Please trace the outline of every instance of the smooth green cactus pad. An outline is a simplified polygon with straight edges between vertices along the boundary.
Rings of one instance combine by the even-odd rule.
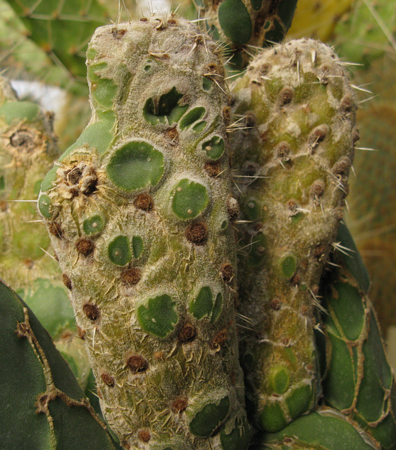
[[[77,449],[86,448],[115,449],[104,424],[95,414],[87,399],[84,395],[68,365],[56,349],[49,335],[26,304],[5,284],[0,279],[0,352],[1,356],[0,373],[2,384],[0,395],[0,425],[1,447],[5,449],[25,448],[38,449]]]
[[[318,411],[313,411],[308,414],[298,418],[282,430],[277,433],[258,433],[254,438],[249,450],[349,450],[366,450],[379,449],[375,441],[374,441],[356,425],[354,425],[347,420],[344,415],[335,410],[328,408],[324,408]]]
[[[323,285],[323,304],[327,312],[323,317],[326,332],[327,360],[323,389],[324,399],[327,404],[339,410],[356,422],[379,442],[383,450],[392,450],[396,448],[396,396],[393,373],[388,363],[377,319],[367,293],[369,285],[366,272],[360,256],[346,226],[341,224],[337,238],[342,252],[335,253],[331,272],[327,272]]]
[[[69,288],[78,326],[87,346],[97,382],[102,410],[111,428],[117,433],[124,448],[139,448],[183,450],[242,450],[248,447],[249,432],[244,405],[243,375],[239,365],[235,315],[236,253],[232,211],[236,206],[231,189],[226,129],[229,110],[223,77],[222,63],[216,44],[192,24],[171,15],[165,18],[153,17],[134,22],[98,28],[89,46],[87,63],[93,113],[91,121],[76,143],[67,150],[42,185],[39,209],[49,229],[55,226],[61,231],[52,241]],[[93,128],[104,130],[105,139],[100,142]]]
[[[239,287],[241,330],[240,348],[242,365],[244,369],[249,410],[255,427],[274,433],[315,405],[318,379],[314,340],[315,306],[319,305],[317,298],[321,273],[336,235],[347,190],[348,174],[353,158],[355,106],[347,74],[330,48],[314,40],[298,40],[263,51],[249,66],[245,75],[233,85],[234,101],[234,112],[238,121],[231,136],[233,166],[241,208],[240,270]]]

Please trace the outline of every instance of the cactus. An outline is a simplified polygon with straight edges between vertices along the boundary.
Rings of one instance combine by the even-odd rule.
[[[0,374],[3,389],[0,394],[0,425],[1,445],[3,449],[27,448],[36,449],[67,449],[88,448],[115,449],[105,426],[95,414],[77,383],[71,371],[54,346],[50,337],[29,308],[9,287],[0,280],[0,352],[2,359]]]
[[[43,182],[38,206],[48,228],[63,274],[52,265],[45,275],[27,280],[38,291],[19,289],[38,312],[79,381],[95,403],[94,386],[82,345],[87,346],[98,383],[98,394],[104,415],[121,439],[122,447],[152,450],[247,449],[251,431],[250,448],[391,449],[395,431],[391,390],[392,378],[366,294],[343,293],[343,311],[351,311],[358,302],[366,308],[363,317],[353,310],[353,317],[363,325],[358,345],[350,336],[357,324],[337,321],[337,299],[332,295],[341,283],[354,285],[361,276],[366,290],[369,281],[357,257],[340,263],[343,268],[326,272],[322,280],[323,304],[319,306],[319,279],[335,237],[347,188],[347,174],[351,164],[355,107],[342,64],[329,49],[313,41],[294,42],[262,52],[235,86],[229,99],[219,48],[232,58],[232,68],[243,68],[258,48],[280,38],[289,26],[297,2],[248,2],[225,0],[217,7],[200,5],[201,24],[220,42],[216,44],[186,21],[167,15],[99,28],[89,46],[87,63],[92,119],[85,130],[60,158]],[[65,300],[51,280],[60,277],[69,291],[77,318],[79,340],[61,315]],[[342,371],[339,360],[349,366],[354,357],[361,363],[352,395],[350,385],[334,382]],[[71,445],[67,432],[50,448],[104,448],[108,445],[86,444],[77,432],[75,444]],[[67,53],[62,56],[70,80],[82,79],[74,69],[81,66],[80,52]],[[59,17],[47,17],[48,28],[65,18],[60,2],[45,0],[34,3],[35,13],[44,5],[60,13]],[[77,25],[62,29],[65,42],[51,41],[51,56],[64,53]],[[245,420],[244,379],[238,363],[237,324],[245,376],[250,424]],[[38,15],[23,18],[34,31],[31,37],[39,42]],[[336,338],[360,354],[345,355],[333,342]],[[235,189],[231,192],[228,146],[231,150]],[[352,409],[344,408],[337,399],[353,395]],[[6,373],[14,373],[13,361],[0,357]],[[76,10],[100,3],[72,0]],[[12,418],[12,431],[20,428],[19,414]],[[368,411],[366,393],[375,400],[373,411]],[[84,93],[86,87],[72,89],[73,98]],[[4,450],[15,449],[12,433]],[[33,408],[25,410],[28,422],[35,416]],[[68,414],[78,417],[77,408],[68,406]],[[329,315],[320,316],[319,308],[328,308]],[[236,262],[235,238],[241,254]],[[85,398],[80,406],[92,412]],[[2,180],[13,180],[5,169]],[[230,105],[236,114],[230,125]],[[255,425],[273,432],[255,431]],[[50,302],[58,302],[55,315]],[[14,247],[8,237],[1,242]],[[69,142],[74,142],[70,131],[66,131]],[[19,447],[25,448],[26,438],[21,439]],[[236,325],[235,307],[240,302]],[[38,429],[36,437],[48,436]],[[33,179],[25,174],[26,186]],[[28,1],[17,0],[16,8]],[[102,16],[111,6],[103,5]],[[58,437],[65,431],[55,427]],[[329,263],[338,262],[337,253]]]
[[[343,252],[337,252],[334,258],[332,269],[326,276],[325,286],[323,290],[323,303],[326,313],[323,317],[327,344],[326,354],[328,358],[323,386],[324,399],[326,403],[341,411],[359,424],[366,432],[370,434],[380,443],[383,450],[392,450],[396,448],[396,395],[393,374],[386,357],[375,313],[367,294],[369,285],[368,276],[354,242],[345,225],[341,224],[337,238]]]
[[[294,41],[266,50],[251,63],[246,74],[233,86],[235,115],[242,115],[240,131],[236,130],[232,139],[233,165],[238,175],[236,181],[241,198],[242,220],[240,295],[239,311],[244,324],[241,350],[247,393],[253,419],[256,426],[267,431],[278,431],[291,421],[314,406],[316,399],[316,368],[313,332],[316,299],[321,272],[342,215],[341,207],[346,194],[348,173],[353,157],[353,131],[355,123],[355,106],[347,75],[333,52],[325,45],[313,40]]]
[[[103,27],[97,30],[88,48],[88,74],[93,112],[92,120],[75,144],[64,153],[42,182],[39,208],[49,230],[56,229],[52,241],[69,288],[78,324],[82,331],[100,390],[102,412],[126,449],[150,441],[150,449],[166,445],[174,449],[247,448],[248,432],[244,409],[243,377],[239,365],[234,306],[234,296],[236,268],[232,209],[225,130],[229,110],[224,92],[222,61],[216,53],[216,44],[189,23],[171,16],[164,19],[153,17],[136,22]],[[220,427],[220,432],[210,437]]]
[[[232,62],[231,67],[239,70],[246,66],[251,58],[252,47],[265,47],[283,40],[291,24],[296,6],[298,0],[254,0],[250,1],[244,0],[226,0],[222,2],[207,0],[194,0],[195,5],[199,12],[200,17],[204,20],[206,30],[212,35],[214,39],[222,41],[227,49]]]
[[[369,436],[360,429],[355,427],[346,420],[345,416],[332,409],[327,408],[318,411],[314,411],[306,415],[300,417],[277,433],[268,433],[258,434],[253,440],[250,450],[263,450],[267,449],[276,450],[308,450],[362,450],[379,449],[376,443],[371,440]]]
[[[74,320],[72,309],[67,300],[67,292],[61,281],[53,279],[58,277],[58,264],[45,253],[49,246],[49,239],[45,229],[37,220],[36,204],[35,200],[39,191],[41,181],[59,153],[52,129],[52,116],[41,111],[38,105],[25,101],[19,101],[7,81],[1,77],[0,82],[0,180],[0,270],[1,276],[17,290],[29,303],[37,306],[40,310],[40,319],[55,338],[60,327],[73,326]],[[46,307],[42,307],[42,299],[53,300],[53,309],[49,311]],[[57,313],[57,321],[53,320],[51,316],[55,309]]]

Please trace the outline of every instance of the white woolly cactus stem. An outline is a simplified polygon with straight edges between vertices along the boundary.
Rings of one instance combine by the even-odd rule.
[[[320,306],[316,297],[321,274],[342,217],[342,208],[348,189],[347,180],[353,157],[355,114],[355,106],[347,75],[337,57],[328,46],[313,40],[298,40],[263,51],[249,66],[246,74],[234,85],[235,103],[234,109],[242,129],[232,134],[232,155],[242,212],[240,270],[240,312],[244,322],[240,348],[246,383],[248,406],[256,426],[266,431],[277,431],[315,405],[317,378],[313,332],[315,324],[315,307]]]
[[[243,375],[239,366],[234,303],[236,264],[235,238],[232,221],[235,217],[235,200],[231,196],[226,128],[229,117],[222,64],[214,43],[187,21],[170,16],[164,19],[156,17],[97,29],[87,52],[92,120],[75,144],[67,150],[43,182],[38,208],[46,221],[70,293],[81,335],[85,340],[97,381],[103,414],[125,448],[181,450],[244,450],[248,444],[248,430],[244,407]]]

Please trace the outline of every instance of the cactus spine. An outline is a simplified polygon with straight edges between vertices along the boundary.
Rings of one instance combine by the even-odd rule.
[[[85,340],[99,389],[103,413],[125,448],[139,448],[184,450],[213,449],[246,449],[248,442],[248,431],[244,408],[243,376],[239,366],[234,304],[236,265],[235,239],[232,223],[236,201],[231,197],[226,126],[229,115],[221,60],[213,42],[187,21],[170,16],[165,18],[153,17],[136,22],[98,28],[86,52],[93,118],[76,143],[64,153],[42,183],[39,209],[47,224],[72,300],[78,325]]]
[[[240,344],[241,359],[245,374],[248,405],[255,426],[268,431],[278,431],[300,415],[310,410],[316,402],[316,366],[313,333],[320,275],[337,231],[347,190],[347,179],[353,156],[353,133],[355,122],[355,107],[347,75],[333,52],[325,45],[313,40],[298,40],[263,51],[249,66],[246,74],[232,87],[235,95],[234,110],[238,120],[232,140],[232,155],[242,210],[240,270],[240,311],[243,328]]]

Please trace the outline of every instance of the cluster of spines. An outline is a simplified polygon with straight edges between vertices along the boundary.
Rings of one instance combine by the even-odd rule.
[[[240,350],[245,376],[248,406],[256,426],[267,431],[278,431],[301,414],[310,410],[316,403],[317,367],[313,334],[320,276],[342,217],[342,208],[348,188],[347,181],[353,157],[355,106],[347,75],[331,50],[323,44],[312,40],[300,40],[266,50],[251,63],[246,74],[232,87],[235,95],[234,110],[236,116],[241,115],[241,131],[236,128],[232,136],[232,155],[242,210],[240,270],[240,303],[239,310],[244,321]]]
[[[189,23],[169,15],[166,19],[153,17],[138,22],[98,28],[88,49],[88,77],[91,92],[92,120],[77,142],[65,152],[43,182],[38,208],[45,219],[69,289],[80,331],[89,351],[104,414],[126,448],[136,445],[167,446],[172,449],[247,448],[248,435],[242,375],[239,365],[234,306],[236,264],[232,221],[235,216],[235,200],[231,197],[226,129],[229,112],[224,89],[222,64],[213,42]]]

